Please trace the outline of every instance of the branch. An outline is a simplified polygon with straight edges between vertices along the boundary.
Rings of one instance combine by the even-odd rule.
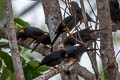
[[[15,73],[16,77],[16,80],[25,80],[24,75],[22,68],[22,63],[21,65],[20,57],[19,53],[18,48],[16,37],[16,33],[14,27],[15,29],[14,24],[12,12],[12,11],[11,7],[12,8],[11,4],[11,0],[4,0],[5,9],[6,11],[5,10],[6,14],[7,28],[8,32],[6,33],[10,33],[6,35],[8,35],[8,38],[10,41],[9,45],[11,49],[12,60],[14,68],[16,75]]]
[[[96,79],[95,75],[86,69],[86,68],[79,65],[76,66],[78,66],[77,71],[78,71],[78,75],[82,76],[85,80],[96,80]]]

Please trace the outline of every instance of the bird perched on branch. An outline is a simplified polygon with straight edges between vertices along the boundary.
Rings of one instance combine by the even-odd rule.
[[[75,38],[68,37],[64,40],[62,49],[65,49],[65,46],[67,46],[67,45],[72,45],[72,46],[75,45],[76,43],[80,43],[78,41],[76,41],[76,39],[79,39],[79,34],[80,34],[80,37],[82,41],[83,41],[85,44],[86,42],[94,40],[93,41],[97,39],[92,36],[91,33],[96,32],[96,31],[100,31],[105,29],[99,29],[99,30],[91,30],[90,27],[84,29],[79,31],[79,32],[76,32],[73,34],[75,36]],[[75,39],[75,38],[77,38]]]
[[[80,8],[77,2],[73,1],[69,2],[66,2],[70,5],[71,5],[70,9],[69,10],[72,15],[76,15],[77,14],[81,15],[82,19],[82,21],[84,21],[82,13],[82,8]],[[88,14],[87,12],[86,15],[87,19],[89,22],[93,22],[96,23]]]
[[[38,28],[34,27],[26,27],[24,28],[19,29],[16,33],[17,37],[17,40],[22,39],[20,40],[25,40],[29,38],[32,38],[33,39],[32,43],[34,40],[36,44],[37,43],[35,47],[33,48],[32,53],[41,42],[43,45],[47,45],[51,44],[51,42],[50,38],[49,33],[45,32]]]
[[[38,66],[33,70],[35,70],[39,67],[43,65],[45,65],[50,66],[53,71],[54,72],[55,72],[54,68],[57,68],[55,66],[61,63],[63,60],[66,53],[64,50],[58,50],[60,51],[53,52],[47,56],[45,56]]]
[[[33,27],[26,27],[22,28],[18,30],[17,30],[16,34],[17,36],[17,40],[21,39],[22,40],[26,40],[27,38],[31,38],[35,40],[37,40],[40,36],[44,35],[44,31],[40,30],[39,28]]]
[[[82,20],[81,16],[78,14],[75,16],[69,16],[64,19],[63,22],[60,23],[55,33],[56,35],[51,44],[54,44],[57,39],[60,35],[60,34],[64,32],[68,32],[72,30],[74,27],[75,26],[76,26],[78,22]]]
[[[68,58],[70,61],[74,62],[80,57],[78,56],[83,56],[81,55],[85,52],[96,50],[98,49],[88,49],[87,47],[81,46],[71,46],[73,47],[69,47],[65,49],[66,53],[64,58]]]
[[[115,23],[120,23],[120,6],[118,0],[109,0],[110,13],[112,21]]]
[[[67,58],[68,59],[72,60],[72,62],[76,61],[76,59],[78,56],[78,55],[83,53],[83,52],[95,50],[96,49],[87,49],[86,47],[76,46],[71,46],[73,47],[69,47],[64,50],[60,50],[53,52],[47,56],[44,57],[40,63],[34,70],[35,70],[39,67],[43,65],[51,66],[50,67],[54,73],[55,72],[57,71],[54,69],[57,69],[56,65],[60,64],[63,60]],[[80,50],[79,51],[79,52],[76,51]]]

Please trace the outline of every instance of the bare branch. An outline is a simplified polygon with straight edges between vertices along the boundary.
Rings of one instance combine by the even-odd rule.
[[[78,71],[78,75],[82,76],[85,80],[96,80],[95,75],[94,75],[86,69],[86,68],[79,65],[76,66],[78,66],[77,71]]]

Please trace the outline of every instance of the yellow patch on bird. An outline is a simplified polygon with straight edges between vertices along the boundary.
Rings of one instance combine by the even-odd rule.
[[[65,49],[65,45],[63,44],[64,45],[60,48],[63,50]]]
[[[68,57],[68,54],[66,52],[65,57]]]
[[[72,5],[72,2],[66,2],[67,4]]]
[[[84,22],[83,23],[85,22],[83,18],[80,22]]]
[[[64,28],[65,33],[66,32],[69,32],[70,30],[70,29],[66,27],[67,28]]]
[[[72,38],[75,36],[72,34],[70,34],[69,37]]]
[[[77,59],[75,58],[69,58],[69,61],[75,62]]]
[[[25,32],[24,29],[22,29],[18,32]]]

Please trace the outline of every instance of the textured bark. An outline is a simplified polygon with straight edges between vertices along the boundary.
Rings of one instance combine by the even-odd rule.
[[[104,72],[105,80],[119,80],[118,77],[118,65],[116,61],[114,55],[115,57],[115,54],[113,46],[112,33],[112,29],[110,16],[110,12],[108,2],[108,0],[97,0],[97,4],[98,14],[100,25],[101,28],[105,28],[106,30],[101,33],[101,39],[100,46],[101,52],[101,56],[103,67]]]
[[[96,79],[95,75],[94,75],[86,69],[86,68],[79,65],[77,65],[78,69],[77,67],[78,75],[82,76],[85,80],[96,80]]]
[[[9,44],[11,51],[13,64],[16,76],[16,80],[26,80],[24,78],[24,74],[22,69],[21,60],[20,62],[20,57],[19,53],[18,48],[16,37],[15,28],[14,30],[15,26],[14,28],[14,23],[12,13],[12,9],[10,8],[12,8],[11,4],[11,0],[4,0],[4,3],[6,12],[6,16],[7,28],[8,32],[7,33],[9,41],[10,41]]]
[[[62,17],[59,4],[58,1],[59,0],[42,0],[42,3],[45,15],[45,21],[48,27],[50,33],[51,41],[53,40],[55,36],[54,32],[56,31],[57,27],[60,23],[62,21]],[[60,36],[59,39],[55,42],[58,42],[54,44],[53,50],[57,50],[59,46],[57,46],[61,43],[62,39]]]

